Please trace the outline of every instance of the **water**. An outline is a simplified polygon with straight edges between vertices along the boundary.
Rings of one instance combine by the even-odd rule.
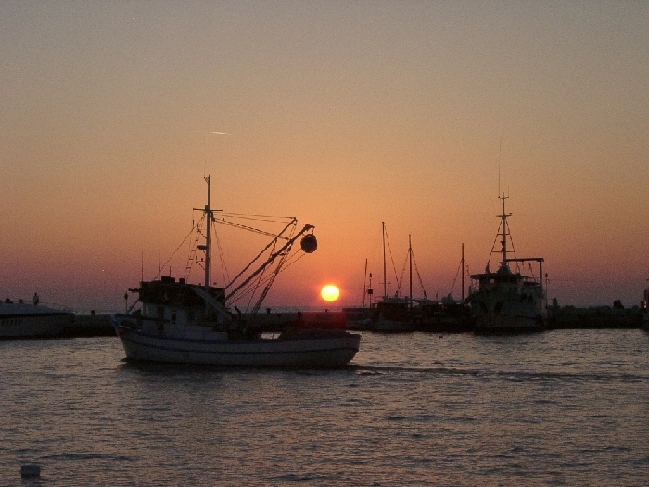
[[[348,369],[332,371],[301,371],[203,368],[123,364],[123,352],[117,338],[0,342],[0,486],[119,485],[341,485],[530,486],[563,485],[616,486],[647,485],[649,474],[649,334],[640,330],[560,330],[531,335],[490,337],[424,334],[386,335],[364,333],[360,351]],[[36,463],[42,466],[41,480],[20,480],[20,464]]]

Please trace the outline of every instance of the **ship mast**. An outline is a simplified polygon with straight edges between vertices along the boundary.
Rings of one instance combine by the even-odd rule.
[[[213,216],[211,206],[210,176],[206,176],[205,180],[208,186],[208,193],[207,204],[204,210],[207,220],[207,227],[205,255],[205,291],[209,294],[210,279],[211,257],[211,224]]]
[[[385,235],[385,224],[386,223],[382,222],[382,227],[383,249],[383,257],[384,291],[384,300],[388,299],[387,298],[387,273],[386,258]]]
[[[502,200],[502,214],[497,216],[502,219],[502,233],[500,234],[502,237],[501,243],[502,245],[501,255],[502,254],[501,268],[507,267],[507,218],[513,214],[509,213],[509,214],[505,213],[505,200],[510,198],[504,194],[498,198]]]
[[[411,235],[409,235],[409,292],[410,304],[409,302],[410,307],[412,307],[413,297],[412,274],[412,250]]]
[[[465,300],[465,279],[464,275],[465,271],[465,262],[464,247],[464,243],[462,243],[462,261],[461,259],[462,265],[462,271],[461,275],[462,285],[462,302],[466,301]]]

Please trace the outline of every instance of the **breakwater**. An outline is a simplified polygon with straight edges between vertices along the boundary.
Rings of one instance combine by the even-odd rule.
[[[642,313],[640,307],[620,308],[605,306],[597,306],[584,308],[571,306],[549,308],[548,329],[597,329],[602,328],[623,329],[640,328],[642,324]],[[280,331],[287,326],[329,328],[372,329],[365,324],[349,318],[345,312],[337,311],[273,313],[261,313],[253,317],[245,314],[241,317],[246,321],[253,323],[265,331]],[[110,322],[110,314],[77,314],[73,322],[65,326],[59,336],[65,338],[106,336],[115,336],[115,331]],[[459,319],[443,319],[417,327],[418,331],[459,333],[473,331],[472,319],[466,315]]]
[[[59,335],[62,338],[91,337],[106,336],[116,336],[115,330],[110,321],[110,314],[79,314],[74,316],[74,321],[64,326]]]

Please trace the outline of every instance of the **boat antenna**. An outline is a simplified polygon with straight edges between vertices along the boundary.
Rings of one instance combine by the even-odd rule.
[[[501,170],[502,152],[502,148],[503,134],[501,131],[500,143],[499,147],[498,168],[498,194],[500,198],[501,190]]]

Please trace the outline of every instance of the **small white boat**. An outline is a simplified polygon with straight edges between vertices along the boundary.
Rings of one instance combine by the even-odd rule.
[[[21,301],[17,303],[6,301],[0,303],[0,339],[35,338],[52,338],[59,335],[64,326],[74,321],[74,313],[66,309],[60,309],[40,304],[28,303]]]
[[[547,320],[546,295],[542,280],[542,268],[543,258],[508,258],[507,239],[509,232],[506,219],[512,214],[505,214],[505,196],[501,196],[502,204],[501,225],[502,233],[497,234],[501,237],[502,247],[500,251],[502,257],[499,269],[495,272],[490,271],[488,264],[484,273],[470,276],[478,284],[470,289],[469,296],[472,312],[476,318],[475,331],[479,333],[494,333],[539,331],[545,328]],[[513,272],[510,267],[510,263],[535,262],[539,264],[539,277],[522,275],[519,271]]]
[[[251,314],[230,311],[229,301],[253,279],[257,280],[264,270],[277,259],[280,267],[287,258],[294,243],[299,239],[301,251],[309,253],[316,249],[318,243],[312,233],[313,225],[306,225],[296,235],[288,238],[281,248],[273,252],[257,270],[247,275],[239,285],[231,283],[222,288],[188,283],[185,278],[176,279],[171,276],[163,276],[155,280],[141,282],[140,288],[130,290],[137,293],[142,309],[130,314],[112,315],[111,320],[122,343],[127,359],[171,363],[229,366],[310,368],[333,368],[347,365],[359,350],[361,336],[341,329],[323,329],[301,328],[298,321],[276,334],[262,333],[261,320],[255,321],[254,316],[280,268],[275,268],[272,279],[263,291]],[[210,282],[210,226],[214,219],[210,206],[209,177],[207,177],[208,189],[208,203],[202,211],[207,221],[206,244],[196,247],[204,253],[205,284]],[[280,237],[282,233],[273,237],[273,246]],[[241,272],[235,280],[245,273]]]

